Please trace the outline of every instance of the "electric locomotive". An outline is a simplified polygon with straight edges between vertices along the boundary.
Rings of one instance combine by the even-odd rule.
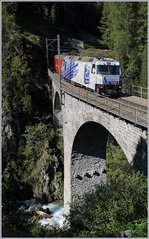
[[[112,58],[94,57],[75,56],[71,55],[60,55],[60,65],[59,62],[59,56],[55,54],[54,61],[55,71],[59,73],[59,64],[60,66],[60,73],[63,78],[75,84],[85,88],[91,90],[100,94],[107,94],[120,93],[122,90],[122,83],[121,70],[120,63]]]

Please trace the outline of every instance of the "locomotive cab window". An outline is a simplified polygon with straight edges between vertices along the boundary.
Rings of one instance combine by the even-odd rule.
[[[97,65],[97,74],[108,75],[119,75],[120,73],[120,67],[117,65]]]
[[[92,68],[91,73],[95,74],[95,64],[92,64]]]

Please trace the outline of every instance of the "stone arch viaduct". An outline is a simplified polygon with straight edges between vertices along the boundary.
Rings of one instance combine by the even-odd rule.
[[[62,86],[59,82],[55,80],[54,75],[49,74],[52,81],[53,103],[53,109],[54,121],[58,128],[62,128],[64,145],[64,205],[65,213],[68,213],[70,208],[70,203],[77,199],[82,197],[84,193],[92,191],[96,185],[100,185],[102,182],[106,182],[106,145],[108,134],[112,134],[122,149],[130,164],[135,165],[141,168],[146,175],[147,165],[147,126],[141,126],[132,122],[127,119],[126,120],[109,112],[87,102],[66,91],[62,90]]]

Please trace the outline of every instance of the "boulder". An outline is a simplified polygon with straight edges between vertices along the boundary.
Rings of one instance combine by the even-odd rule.
[[[52,218],[52,215],[50,215],[42,211],[38,210],[37,212],[36,210],[36,214],[41,218],[50,218],[48,219]]]
[[[36,211],[42,209],[40,207],[36,205],[31,205],[33,206],[30,206],[28,210],[25,211],[33,214],[36,212]]]
[[[128,230],[124,231],[120,232],[120,233],[119,237],[126,238],[131,238],[131,230]]]

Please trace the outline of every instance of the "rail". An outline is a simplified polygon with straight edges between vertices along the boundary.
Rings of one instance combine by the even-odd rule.
[[[61,90],[74,97],[87,103],[103,110],[109,113],[110,113],[135,124],[147,128],[147,108],[145,107],[146,109],[140,109],[143,108],[143,107],[134,106],[133,104],[133,107],[129,101],[130,105],[129,105],[118,100],[113,99],[88,91],[83,88],[77,87],[75,85],[71,84],[66,81],[62,79],[60,83],[58,76],[53,73],[49,70],[49,76]]]

